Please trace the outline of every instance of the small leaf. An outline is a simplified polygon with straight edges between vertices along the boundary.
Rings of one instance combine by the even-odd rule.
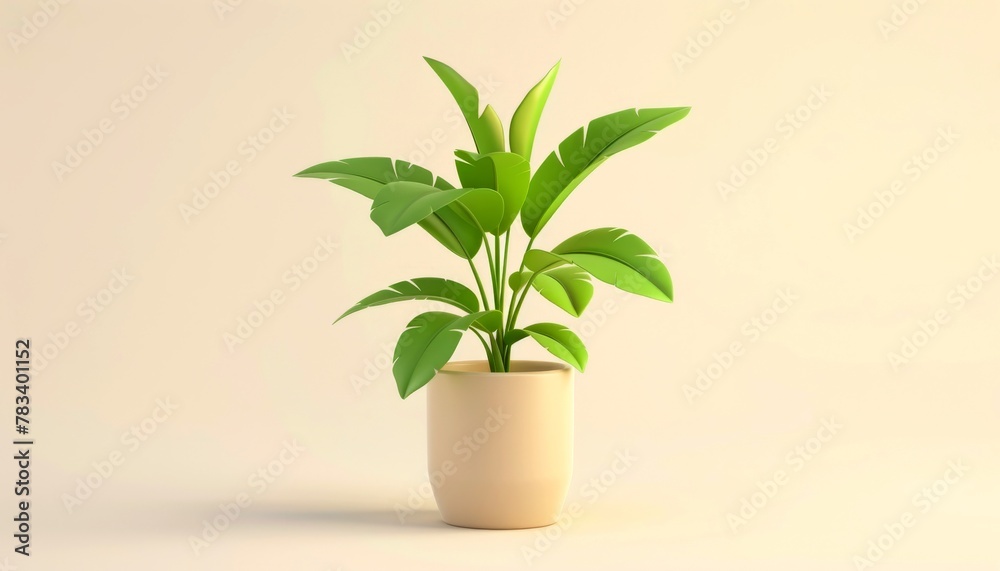
[[[408,182],[393,182],[385,185],[378,193],[373,201],[370,217],[380,228],[387,237],[432,215],[471,193],[478,193],[495,201],[492,209],[479,202],[473,202],[475,209],[481,209],[484,215],[499,218],[494,214],[502,208],[501,199],[496,193],[487,189],[455,189],[443,190],[422,183]]]
[[[458,282],[441,278],[431,277],[424,277],[396,283],[382,290],[364,298],[339,317],[337,321],[361,310],[396,302],[415,300],[433,300],[452,305],[468,313],[476,313],[479,309],[479,301],[477,295],[466,286]]]
[[[478,90],[451,67],[439,61],[425,57],[426,61],[446,86],[456,101],[469,127],[479,153],[484,154],[495,152],[501,152],[505,150],[503,127],[497,114],[492,107],[487,106],[482,115],[479,114],[480,98]]]
[[[670,302],[673,298],[672,282],[668,270],[657,257],[655,251],[638,237],[621,228],[600,228],[578,234],[566,240],[553,249],[551,255],[567,260],[585,270],[599,280],[617,287],[625,291],[663,301]]]
[[[467,209],[478,226],[487,232],[497,234],[499,225],[501,224],[504,211],[504,204],[503,199],[496,191],[486,188],[473,189],[459,198],[458,202]],[[457,208],[460,213],[466,212],[461,208]]]
[[[509,283],[515,294],[530,280],[532,287],[536,290],[545,298],[574,317],[580,317],[593,297],[594,289],[588,273],[575,265],[564,265],[537,274],[527,270],[513,273],[509,279]]]
[[[451,184],[422,167],[400,160],[395,161],[384,157],[362,157],[322,163],[306,169],[295,175],[301,177],[328,179],[333,183],[346,187],[372,200],[387,183],[403,181],[423,183],[444,190],[454,189]],[[483,241],[483,235],[474,224],[447,207],[418,222],[420,226],[443,245],[457,255],[470,260],[478,253]]]
[[[533,272],[528,270],[522,270],[524,271],[514,272],[508,277],[508,283],[514,293],[519,292],[525,285],[533,274]]]
[[[499,322],[500,316],[498,311],[494,310],[459,316],[445,312],[427,312],[419,315],[409,323],[397,342],[394,357],[393,373],[400,396],[404,399],[414,392],[428,383],[449,360],[457,348],[463,334],[476,322]]]
[[[530,90],[514,113],[510,128],[510,150],[530,161],[537,128],[543,111],[555,81],[561,63],[556,63],[541,81]]]
[[[510,331],[505,338],[507,343],[512,344],[528,336],[532,337],[544,348],[552,354],[582,372],[584,371],[588,360],[588,353],[584,344],[580,338],[566,326],[553,323],[538,323],[519,330],[515,329]]]
[[[522,226],[530,237],[536,237],[561,205],[582,181],[601,164],[613,155],[647,140],[664,128],[680,120],[688,114],[690,107],[652,109],[629,109],[598,118],[590,122],[586,129],[580,128],[560,143],[558,153],[554,151],[546,158],[533,175],[526,200],[521,213]]]
[[[550,270],[546,273],[538,274],[531,285],[545,298],[574,317],[580,317],[593,297],[594,287],[587,272],[577,266],[565,266]]]
[[[503,126],[500,117],[491,105],[487,105],[480,119],[480,127],[483,131],[488,141],[486,145],[476,145],[479,152],[485,154],[497,153],[505,151],[505,135]]]
[[[502,218],[494,234],[506,232],[516,220],[526,196],[530,179],[530,166],[524,158],[512,153],[493,153],[486,155],[481,155],[458,150],[456,154],[460,160],[455,162],[463,186],[470,188],[488,188],[497,191],[503,200]]]

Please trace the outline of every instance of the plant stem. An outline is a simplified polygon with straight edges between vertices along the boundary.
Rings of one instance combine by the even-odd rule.
[[[484,232],[483,247],[487,255],[488,266],[490,269],[490,274],[492,289],[494,303],[495,305],[497,299],[496,292],[497,285],[496,284],[496,276],[494,260],[493,256],[490,250],[489,241]]]
[[[493,268],[494,281],[495,285],[494,292],[494,296],[497,308],[502,308],[501,299],[502,292],[504,285],[501,270],[502,255],[500,245],[500,236],[495,234],[495,244],[494,251],[496,255],[495,261],[495,265]]]
[[[512,293],[506,324],[506,329],[508,330],[513,329],[514,321],[512,318],[514,314],[515,301],[517,296]],[[532,246],[535,238],[531,237],[529,240],[519,266],[518,273],[524,270],[525,264],[525,259],[526,255]],[[528,288],[524,287],[525,291]]]
[[[539,273],[532,273],[532,275],[524,285],[520,298],[515,307],[514,302],[514,295],[511,300],[512,309],[509,318],[508,325],[508,329],[512,329],[516,325],[516,321],[522,306],[533,283],[538,274]]]
[[[503,262],[500,275],[502,281],[500,303],[500,307],[502,308],[506,296],[507,282],[507,275],[509,256],[510,234],[509,229],[505,236],[505,242],[503,252]]]
[[[502,349],[492,334],[491,336],[490,336],[493,354],[492,356],[496,366],[491,368],[491,372],[505,372],[503,365],[503,356]]]
[[[507,272],[509,257],[510,229],[505,234],[505,242],[503,252],[503,260],[499,275],[500,277],[500,299],[497,307],[502,311],[506,297],[507,285]],[[504,326],[505,316],[501,312],[501,328],[499,333],[500,337],[501,354],[503,369],[505,372],[509,372],[509,355],[510,349],[506,342],[506,327]],[[499,252],[499,236],[497,242],[497,248]]]
[[[471,257],[468,261],[473,274],[477,283],[484,307],[484,311],[489,309],[488,298],[486,292],[479,274],[477,269]]]
[[[473,328],[469,330],[471,330],[481,342],[487,355],[490,366],[491,371],[494,371],[496,368],[495,357],[492,350],[490,346],[478,331]]]
[[[530,251],[534,241],[536,237],[530,237],[521,261],[518,272],[523,271],[525,264],[525,260],[526,254]]]

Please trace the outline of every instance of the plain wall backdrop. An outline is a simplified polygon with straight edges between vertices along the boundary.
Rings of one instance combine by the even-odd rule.
[[[1000,140],[1000,7],[994,0],[793,2],[785,0],[623,2],[567,0],[502,2],[205,0],[168,3],[19,1],[3,2],[3,180],[0,210],[0,327],[12,363],[14,338],[31,337],[36,351],[32,396],[34,556],[5,555],[19,569],[359,569],[416,568],[849,569],[865,556],[881,569],[995,569],[999,510],[1000,239],[996,169]],[[474,82],[507,123],[524,94],[559,59],[563,64],[535,141],[534,166],[568,134],[598,116],[630,107],[693,106],[691,116],[600,167],[573,195],[536,242],[547,248],[584,229],[620,225],[661,251],[676,285],[673,305],[629,296],[601,283],[587,314],[575,321],[535,295],[523,315],[568,323],[586,339],[592,361],[577,379],[574,493],[584,512],[543,542],[536,531],[490,534],[441,527],[420,486],[427,481],[424,393],[400,401],[391,374],[392,346],[408,320],[427,304],[400,304],[362,312],[332,327],[332,320],[358,299],[399,280],[428,275],[471,281],[465,263],[415,228],[386,239],[370,220],[365,199],[324,181],[294,179],[291,174],[319,162],[362,155],[410,159],[455,182],[452,150],[473,145],[453,101],[421,56],[440,58]],[[200,552],[189,541],[242,492],[253,502]],[[875,560],[868,546],[908,512],[917,520]],[[603,475],[613,482],[592,502],[581,486]],[[616,457],[626,452],[636,459],[624,473],[606,476]],[[780,469],[788,477],[760,507],[760,494]],[[455,358],[480,358],[481,347],[470,337]],[[395,510],[412,498],[415,513],[401,526]],[[525,341],[514,357],[548,358]],[[929,486],[934,499],[925,512],[917,494]],[[258,325],[236,344],[242,319]],[[13,378],[0,399],[13,408]],[[933,484],[947,475],[953,481],[938,495]],[[0,545],[14,545],[8,523]]]

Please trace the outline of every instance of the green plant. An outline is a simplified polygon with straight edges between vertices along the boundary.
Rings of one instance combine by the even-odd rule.
[[[317,164],[295,176],[326,179],[372,200],[370,216],[387,237],[416,223],[453,253],[467,260],[479,293],[453,280],[425,277],[397,283],[359,301],[336,321],[362,309],[407,300],[433,300],[454,306],[460,313],[432,311],[417,315],[402,334],[395,350],[393,372],[401,397],[405,398],[429,382],[452,356],[464,334],[470,331],[482,342],[492,372],[510,371],[512,345],[529,337],[556,356],[583,372],[589,356],[583,343],[568,327],[550,322],[518,327],[518,318],[528,292],[534,290],[574,317],[579,317],[593,296],[592,277],[631,293],[670,303],[673,298],[671,276],[652,248],[636,236],[620,228],[600,228],[576,234],[550,250],[533,249],[535,240],[564,201],[591,172],[613,155],[641,143],[688,114],[690,107],[628,109],[595,119],[566,138],[532,174],[529,162],[537,127],[560,65],[556,64],[526,96],[512,117],[508,152],[501,120],[491,105],[480,114],[479,92],[452,68],[440,62],[425,58],[457,101],[471,131],[477,152],[456,150],[459,188],[419,166],[387,158],[356,158]],[[516,270],[508,274],[511,231],[518,217],[529,241]],[[481,249],[489,269],[485,282],[475,263]]]

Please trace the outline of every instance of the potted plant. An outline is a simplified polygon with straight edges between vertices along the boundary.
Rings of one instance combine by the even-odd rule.
[[[370,217],[387,237],[416,224],[452,253],[468,261],[475,289],[449,279],[427,276],[396,283],[359,301],[337,320],[366,308],[410,300],[431,300],[452,306],[455,311],[429,311],[416,316],[405,328],[395,348],[393,374],[402,399],[428,384],[428,455],[432,486],[443,520],[456,526],[497,529],[537,527],[554,523],[565,500],[572,471],[573,369],[583,372],[589,356],[582,340],[566,326],[553,323],[521,324],[521,309],[532,290],[576,318],[580,316],[593,296],[592,277],[628,292],[666,302],[672,301],[672,282],[667,269],[646,242],[622,228],[601,228],[583,231],[547,249],[536,247],[536,240],[561,205],[591,172],[613,155],[641,143],[688,114],[690,107],[629,109],[601,117],[572,133],[532,171],[530,160],[537,126],[559,69],[558,63],[530,90],[513,115],[507,139],[497,112],[488,104],[481,113],[479,92],[450,66],[425,58],[455,99],[471,130],[476,151],[456,150],[457,186],[417,165],[377,156],[320,163],[295,176],[325,179],[356,192],[371,202]],[[515,344],[531,338],[564,363],[513,360]],[[449,362],[466,332],[479,339],[486,355],[482,361]],[[510,260],[510,239],[519,220],[528,242],[521,259]]]

